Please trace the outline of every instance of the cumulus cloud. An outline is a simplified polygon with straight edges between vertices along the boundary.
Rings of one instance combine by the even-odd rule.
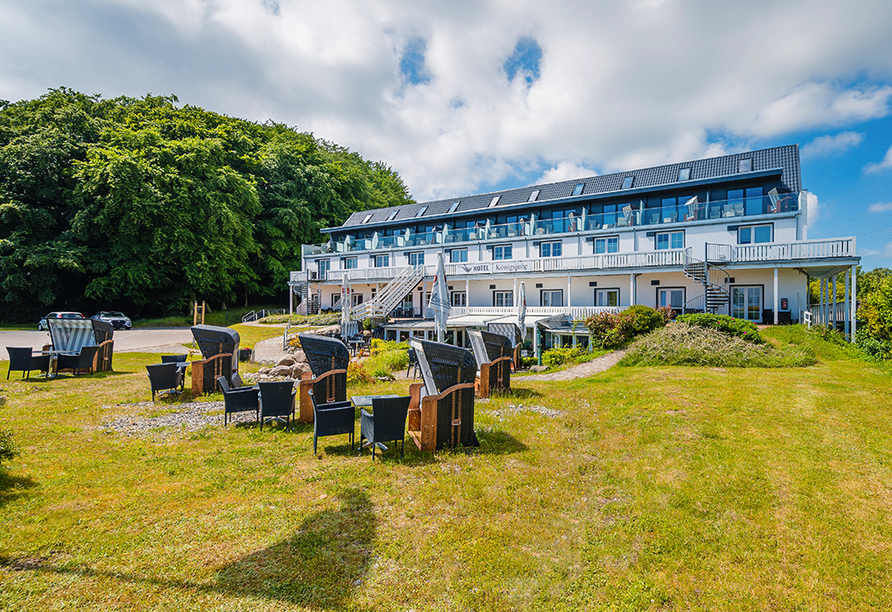
[[[464,194],[513,178],[559,176],[562,171],[591,174],[721,154],[808,129],[848,126],[890,114],[892,59],[892,14],[885,0],[792,0],[758,5],[651,0],[617,3],[457,0],[447,4],[406,3],[389,0],[331,0],[322,4],[301,0],[100,0],[86,3],[36,1],[0,4],[0,98],[11,100],[37,97],[53,86],[106,95],[176,94],[182,102],[258,121],[273,119],[328,139],[395,167],[418,200]],[[832,142],[812,143],[814,152],[857,146],[839,135]]]
[[[868,205],[868,212],[873,213],[881,213],[892,212],[892,202],[887,202],[885,203],[881,202],[876,203]]]
[[[823,136],[816,138],[811,142],[802,147],[800,156],[804,159],[811,159],[836,155],[840,155],[851,149],[859,146],[864,138],[864,134],[850,131],[840,133],[835,136]]]
[[[892,147],[890,147],[881,161],[877,163],[870,163],[864,166],[863,171],[867,174],[871,174],[883,171],[892,168]]]
[[[594,170],[575,163],[567,162],[561,162],[556,166],[549,169],[536,181],[536,184],[545,184],[552,183],[579,178],[594,176],[599,174]]]

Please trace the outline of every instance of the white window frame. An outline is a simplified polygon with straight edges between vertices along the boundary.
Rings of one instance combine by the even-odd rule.
[[[774,231],[773,224],[761,224],[757,225],[739,226],[736,234],[738,234],[737,241],[739,245],[747,245],[771,243],[774,237]],[[768,240],[755,241],[755,236],[756,230],[760,228],[768,228],[769,232]],[[744,233],[749,235],[748,240],[744,240]]]
[[[492,252],[493,253],[492,258],[495,261],[500,261],[509,260],[513,259],[513,244],[506,244],[504,245],[494,245]]]
[[[656,302],[659,307],[667,306],[673,309],[682,310],[686,301],[686,291],[685,287],[657,287],[657,298]],[[672,304],[672,292],[681,292],[681,303],[676,306]],[[669,304],[664,304],[664,296],[668,296]]]
[[[684,231],[674,231],[670,232],[660,232],[655,234],[654,239],[654,250],[672,250],[683,249],[685,240]],[[673,237],[679,235],[681,236],[681,246],[673,246]],[[660,246],[660,238],[665,236],[667,240],[667,244],[664,248]]]
[[[373,264],[375,268],[379,268],[390,267],[390,255],[388,254],[373,255]]]
[[[562,257],[562,241],[540,242],[540,257],[546,258],[547,257]]]
[[[619,236],[606,236],[595,238],[593,243],[594,253],[597,254],[603,254],[616,253],[619,251],[618,246],[619,240]],[[605,250],[599,252],[599,244],[603,244]],[[615,247],[612,250],[611,247]]]
[[[731,302],[729,306],[731,315],[733,317],[754,322],[762,322],[762,311],[764,304],[765,291],[763,285],[734,285],[730,287]],[[759,301],[758,310],[756,318],[751,318],[752,313],[749,307],[750,290],[758,290],[759,294]],[[744,302],[742,312],[735,302],[735,298],[738,292],[743,292]],[[738,316],[741,314],[745,316]]]
[[[595,288],[595,296],[594,303],[596,307],[619,307],[620,291],[618,288]],[[615,296],[615,304],[611,304],[610,296]]]
[[[544,307],[563,307],[563,289],[542,289],[540,292],[540,305]],[[554,303],[554,296],[558,297],[559,304]]]
[[[353,269],[357,269],[358,265],[358,257],[345,257],[342,261],[342,269],[345,270]]]
[[[450,263],[464,263],[468,261],[468,248],[463,248],[461,249],[452,249],[449,254]]]
[[[450,297],[452,307],[467,307],[467,293],[464,291],[452,291]]]
[[[424,251],[418,251],[416,252],[410,252],[408,255],[408,262],[410,266],[424,265]],[[417,260],[420,256],[420,261]],[[413,263],[413,259],[416,261]]]
[[[493,307],[514,307],[513,298],[513,291],[509,290],[493,290]]]
[[[326,279],[330,271],[331,265],[331,259],[318,259],[317,262],[317,269],[318,279],[322,280]]]

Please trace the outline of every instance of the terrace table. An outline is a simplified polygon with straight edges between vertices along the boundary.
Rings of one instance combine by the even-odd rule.
[[[388,399],[401,397],[399,395],[393,394],[383,394],[379,395],[352,396],[351,399],[355,407],[359,407],[372,408],[374,399]],[[384,451],[388,450],[387,446],[380,442],[375,445],[380,450]],[[367,441],[366,444],[358,446],[357,451],[358,452],[370,446],[372,443]],[[366,411],[371,413],[371,410]]]

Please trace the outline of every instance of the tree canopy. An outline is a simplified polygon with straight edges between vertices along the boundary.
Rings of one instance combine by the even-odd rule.
[[[213,113],[190,105],[180,106],[174,96],[121,97],[107,100],[61,88],[34,100],[11,103],[0,101],[0,305],[4,318],[29,320],[51,308],[86,309],[95,306],[125,308],[141,314],[165,314],[184,310],[192,298],[221,302],[282,295],[290,271],[300,267],[300,244],[322,241],[321,228],[339,225],[354,211],[411,203],[409,193],[398,174],[381,162],[370,162],[342,147],[277,123],[260,124]]]

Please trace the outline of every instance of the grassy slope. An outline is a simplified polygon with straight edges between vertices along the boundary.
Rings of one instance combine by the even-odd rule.
[[[480,450],[424,456],[407,446],[405,460],[372,461],[347,452],[344,436],[321,439],[322,459],[311,456],[312,427],[300,426],[293,432],[230,426],[161,440],[130,439],[95,429],[107,417],[146,409],[108,405],[149,399],[142,367],[153,355],[116,355],[117,373],[102,377],[1,383],[0,427],[12,427],[23,451],[0,483],[0,609],[48,609],[397,610],[756,609],[887,610],[892,601],[892,411],[888,373],[831,349],[820,349],[821,364],[804,369],[754,370],[675,368],[616,368],[587,380],[556,384],[517,381],[514,396],[476,404]],[[511,405],[541,406],[563,411],[553,419]],[[404,392],[405,383],[376,386],[374,392]],[[796,330],[774,330],[776,338],[796,338]]]

